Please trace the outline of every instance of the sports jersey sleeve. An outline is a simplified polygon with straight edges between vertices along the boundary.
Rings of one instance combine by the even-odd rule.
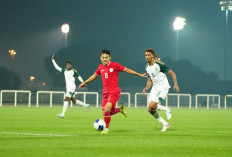
[[[66,69],[65,68],[61,68],[61,71],[60,71],[63,75]]]
[[[52,62],[55,68],[60,72],[62,72],[62,68],[58,66],[54,59],[53,58]]]
[[[126,68],[126,67],[119,64],[120,63],[115,63],[115,69],[118,71],[124,72]]]
[[[97,76],[101,75],[100,70],[100,65],[97,70],[96,68],[95,74],[99,75]]]
[[[147,70],[148,63],[146,66],[146,71],[148,75],[147,74],[147,78],[151,78],[150,77]]]
[[[161,70],[160,71],[164,73],[167,73],[170,69],[167,65],[162,62],[157,62],[157,63],[160,67]]]
[[[77,78],[80,76],[78,72],[76,71],[78,70],[73,70],[74,72],[74,77]]]
[[[79,79],[79,80],[81,83],[84,82],[82,77],[81,77],[77,71],[77,70],[74,69],[73,72],[74,70],[74,77]]]

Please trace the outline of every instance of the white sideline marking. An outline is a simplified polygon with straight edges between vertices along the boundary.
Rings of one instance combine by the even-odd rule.
[[[73,135],[68,135],[54,134],[48,134],[34,133],[26,133],[12,132],[0,132],[0,134],[8,134],[23,135],[29,135],[40,136],[55,137],[60,137],[71,136]]]

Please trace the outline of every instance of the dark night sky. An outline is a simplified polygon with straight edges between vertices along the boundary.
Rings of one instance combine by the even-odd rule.
[[[175,57],[175,51],[176,33],[173,29],[172,24],[176,16],[181,16],[186,18],[187,25],[180,33],[180,58],[190,60],[193,64],[198,65],[206,72],[214,71],[222,80],[224,75],[224,50],[225,28],[225,12],[220,11],[219,0],[193,0],[195,1],[179,0],[168,1],[160,0],[88,0],[83,1],[77,0],[1,0],[0,11],[0,17],[1,21],[0,30],[0,66],[5,66],[13,70],[25,80],[31,75],[35,75],[38,80],[43,81],[50,81],[44,65],[44,58],[55,52],[60,51],[64,46],[64,37],[60,30],[61,25],[66,22],[70,24],[71,30],[69,34],[69,45],[73,43],[90,43],[90,45],[96,41],[108,41],[113,43],[117,46],[126,50],[127,59],[129,64],[136,61],[144,61],[142,54],[143,50],[150,47],[156,49],[160,57]],[[232,57],[232,12],[229,15],[229,41],[228,62]],[[8,52],[9,49],[14,49],[18,53],[14,61],[11,61]],[[232,71],[228,69],[229,79],[232,80]],[[232,62],[229,62],[227,68],[232,69]],[[89,61],[87,56],[84,61]]]

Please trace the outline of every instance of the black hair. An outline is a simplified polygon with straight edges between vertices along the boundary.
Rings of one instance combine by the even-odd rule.
[[[101,55],[104,54],[109,54],[107,55],[111,56],[110,50],[104,49],[101,51]]]
[[[68,63],[72,65],[72,62],[70,61],[66,61],[66,65]]]
[[[147,48],[149,49],[144,50],[144,54],[146,52],[151,52],[156,58],[155,50],[151,48]]]

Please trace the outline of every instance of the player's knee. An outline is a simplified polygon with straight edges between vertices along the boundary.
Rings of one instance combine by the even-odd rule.
[[[110,112],[111,108],[109,107],[105,107],[105,111],[103,112]]]
[[[107,103],[107,105],[105,107],[105,112],[110,112],[112,108],[112,104],[111,103]]]
[[[149,107],[148,110],[149,113],[152,114],[152,115],[156,113],[156,109],[155,109],[151,107]]]
[[[76,100],[72,98],[73,99],[71,99],[74,104],[76,103]]]
[[[65,98],[64,101],[69,101],[70,99],[69,98]]]

